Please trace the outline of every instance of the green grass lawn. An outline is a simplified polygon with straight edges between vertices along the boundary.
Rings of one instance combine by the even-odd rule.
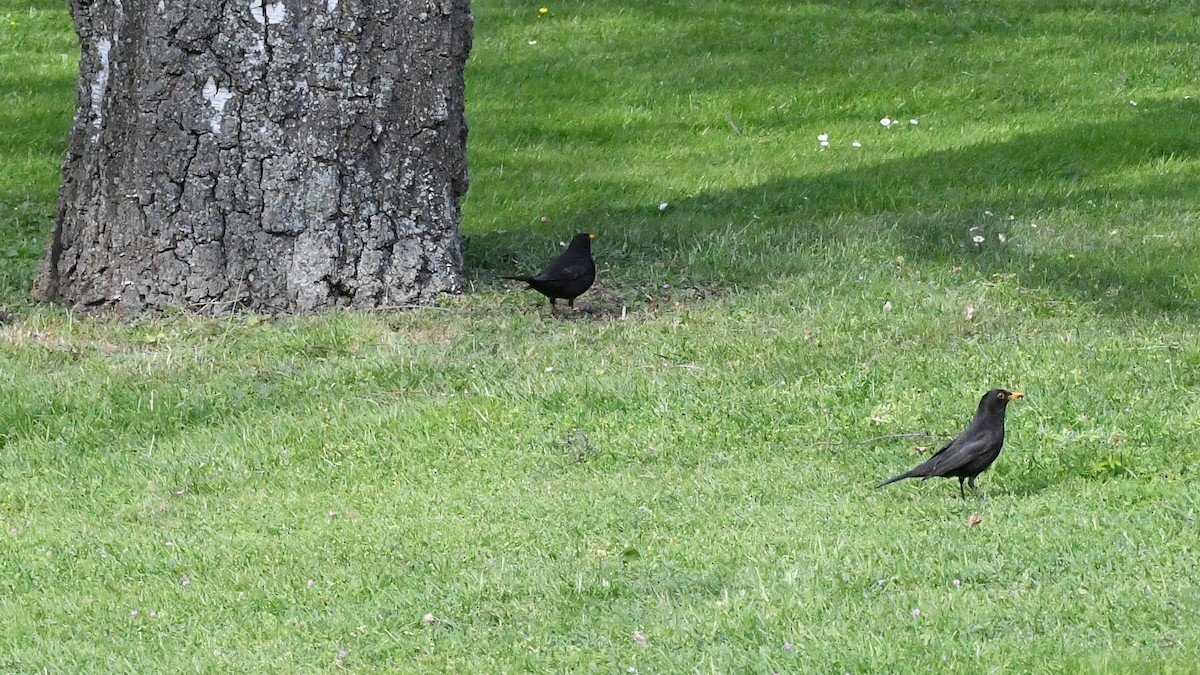
[[[28,305],[27,290],[54,216],[58,173],[73,108],[76,42],[64,2],[0,0],[0,305],[18,314],[0,336],[0,672],[536,672],[555,673],[1200,672],[1200,500],[1195,459],[1200,451],[1200,133],[1200,25],[1186,0],[731,3],[717,0],[553,3],[478,0],[468,88],[472,185],[464,206],[468,292],[428,311],[219,321],[177,316],[121,324]],[[957,481],[902,482],[875,492],[873,483],[911,467],[966,424],[981,393],[998,385],[1028,394],[1009,408],[1007,449],[979,482],[986,500],[959,500]],[[572,316],[550,317],[541,298],[497,277],[538,269],[576,231],[595,231],[600,278]]]

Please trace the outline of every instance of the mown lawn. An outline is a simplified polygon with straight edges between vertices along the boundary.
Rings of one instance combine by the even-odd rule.
[[[1195,458],[1200,451],[1200,156],[1200,24],[1185,0],[848,1],[749,4],[701,1],[531,3],[479,0],[468,84],[472,186],[463,208],[469,292],[426,311],[298,318],[85,320],[27,303],[27,289],[55,212],[58,171],[73,108],[76,42],[64,2],[0,0],[0,304],[17,316],[0,328],[0,665],[2,672],[918,672],[1197,672],[1200,661],[1200,509]],[[913,466],[966,424],[981,393],[999,385],[1028,394],[1009,408],[1007,449],[979,482],[987,498],[959,500],[956,481],[902,482],[875,492],[873,483]],[[576,231],[593,231],[601,278],[573,315],[551,317],[541,298],[497,277],[537,269]]]

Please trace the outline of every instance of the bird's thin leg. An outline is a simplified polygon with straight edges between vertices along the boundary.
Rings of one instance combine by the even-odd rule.
[[[976,497],[982,500],[983,497],[976,487],[975,484],[975,477],[971,477],[968,481],[968,485],[972,490]]]
[[[959,477],[960,489],[960,498],[964,499],[965,501],[965,493],[963,489],[963,483],[964,479],[963,477]]]

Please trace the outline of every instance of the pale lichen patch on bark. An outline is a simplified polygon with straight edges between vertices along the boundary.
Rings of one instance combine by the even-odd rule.
[[[92,78],[90,89],[93,119],[92,124],[97,131],[92,138],[93,143],[99,139],[99,130],[103,128],[103,116],[104,100],[107,89],[110,70],[109,56],[113,42],[107,37],[101,37],[96,44],[96,49],[99,65],[97,71]]]
[[[234,94],[222,85],[218,85],[215,79],[210,76],[206,82],[202,91],[203,97],[213,109],[213,114],[209,125],[215,135],[221,132],[221,124],[225,107]]]
[[[266,4],[261,0],[251,0],[249,7],[251,15],[255,21],[262,25],[269,24],[281,24],[287,17],[287,12],[286,7],[283,3],[278,1]]]

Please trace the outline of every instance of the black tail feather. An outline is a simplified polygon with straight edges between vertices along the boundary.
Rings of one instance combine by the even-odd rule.
[[[875,486],[876,489],[901,480],[913,477],[916,475],[909,471],[900,474],[881,482]]]

